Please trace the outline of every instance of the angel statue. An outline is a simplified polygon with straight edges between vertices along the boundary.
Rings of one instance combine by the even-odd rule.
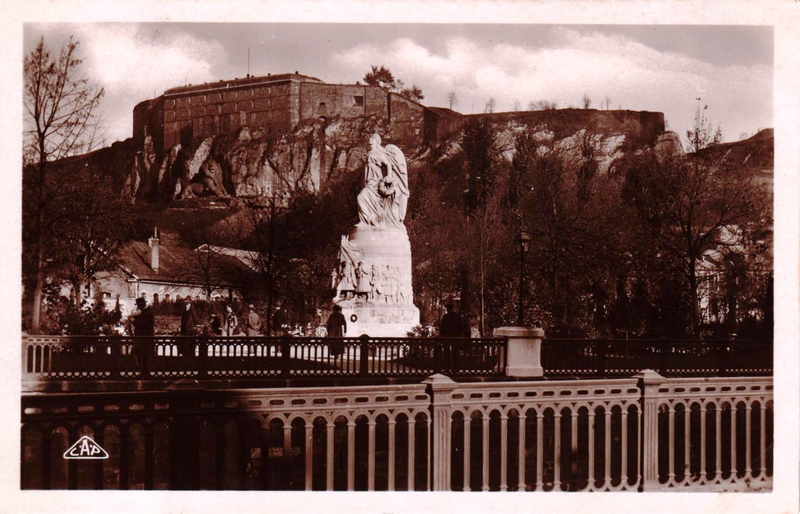
[[[357,198],[359,215],[359,225],[369,225],[373,226],[403,228],[409,194],[407,166],[405,158],[402,152],[397,146],[390,144],[381,147],[381,137],[377,134],[373,134],[370,138],[370,148],[365,169],[364,186]]]

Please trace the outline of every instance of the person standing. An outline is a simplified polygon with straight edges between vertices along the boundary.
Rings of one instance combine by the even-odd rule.
[[[347,327],[346,320],[342,312],[342,308],[338,305],[334,305],[333,310],[326,323],[326,326],[328,337],[342,338],[346,335]],[[341,341],[336,341],[329,344],[329,351],[335,360],[344,353],[344,343]]]
[[[202,324],[193,308],[191,303],[187,300],[185,304],[185,309],[181,317],[180,336],[192,337],[197,335],[197,327]],[[179,345],[179,349],[181,356],[191,354],[192,344],[188,341],[182,341]]]
[[[246,320],[246,335],[249,337],[257,336],[259,332],[261,324],[261,320],[257,313],[256,313],[254,305],[250,303],[249,307],[249,311]]]
[[[202,324],[192,306],[191,302],[186,301],[185,305],[185,309],[181,317],[180,335],[185,336],[193,336],[197,334],[197,326]]]
[[[275,337],[282,337],[284,334],[284,327],[286,323],[286,317],[284,312],[281,308],[281,304],[276,304],[276,309],[272,316],[271,325],[272,335]]]
[[[145,298],[141,297],[136,299],[136,304],[139,312],[133,316],[133,328],[134,336],[139,337],[150,337],[154,336],[154,315],[151,308],[147,304]],[[155,356],[157,352],[154,341],[150,340],[137,343],[138,347],[137,354],[137,359],[142,366],[145,361],[146,363],[148,350]]]
[[[217,314],[212,314],[209,325],[210,334],[216,336],[222,336],[222,324],[220,319]]]
[[[461,315],[455,311],[454,305],[451,303],[446,305],[446,313],[442,318],[440,324],[440,336],[447,338],[463,337],[465,324]],[[446,360],[450,362],[450,367],[457,368],[460,351],[460,341],[456,342],[447,342],[444,348]]]
[[[464,322],[461,315],[456,312],[453,304],[448,304],[446,307],[446,313],[442,318],[440,324],[440,335],[443,337],[462,337],[464,329]]]
[[[238,321],[231,305],[227,304],[225,312],[223,316],[223,335],[229,337],[234,335],[236,328],[238,324]]]
[[[133,324],[134,330],[134,336],[154,336],[154,315],[152,310],[143,297],[136,298],[136,303],[139,313],[134,316]]]

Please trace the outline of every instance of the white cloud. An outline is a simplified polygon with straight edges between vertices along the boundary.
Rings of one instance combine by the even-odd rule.
[[[481,112],[490,96],[497,100],[497,111],[511,110],[516,100],[525,108],[532,101],[543,99],[557,102],[559,107],[580,106],[584,92],[592,99],[592,108],[599,108],[604,97],[609,96],[612,108],[664,112],[670,129],[682,134],[691,127],[698,103],[709,106],[707,113],[715,124],[721,124],[727,140],[736,140],[741,132],[753,132],[759,127],[772,126],[772,71],[765,67],[716,66],[681,54],[661,52],[626,37],[598,33],[584,34],[561,27],[545,46],[526,46],[506,44],[481,44],[462,38],[450,38],[437,48],[429,49],[409,39],[399,39],[384,48],[363,44],[333,56],[333,61],[343,75],[358,76],[372,64],[382,63],[407,84],[418,84],[423,90],[426,105],[447,106],[447,92],[455,90],[459,99],[456,109],[464,113]]]
[[[102,85],[107,93],[103,103],[103,114],[108,131],[108,142],[125,139],[131,136],[132,126],[132,111],[135,104],[160,94],[166,89],[189,83],[200,83],[216,80],[213,67],[225,60],[226,51],[218,42],[203,40],[181,33],[161,36],[158,40],[147,36],[136,25],[120,24],[87,24],[79,29],[80,50],[87,68],[87,74]]]

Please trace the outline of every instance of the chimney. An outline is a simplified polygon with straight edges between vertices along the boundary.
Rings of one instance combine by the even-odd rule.
[[[151,249],[151,269],[157,273],[159,268],[159,244],[158,231],[156,227],[154,230],[154,237],[148,239],[148,244]]]

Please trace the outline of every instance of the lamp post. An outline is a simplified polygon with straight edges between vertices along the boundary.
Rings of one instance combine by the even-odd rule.
[[[524,289],[524,270],[525,256],[528,251],[531,238],[529,237],[527,233],[523,231],[519,235],[514,241],[516,250],[520,255],[520,269],[519,292],[518,326],[523,326],[523,309],[524,301],[523,303]]]

